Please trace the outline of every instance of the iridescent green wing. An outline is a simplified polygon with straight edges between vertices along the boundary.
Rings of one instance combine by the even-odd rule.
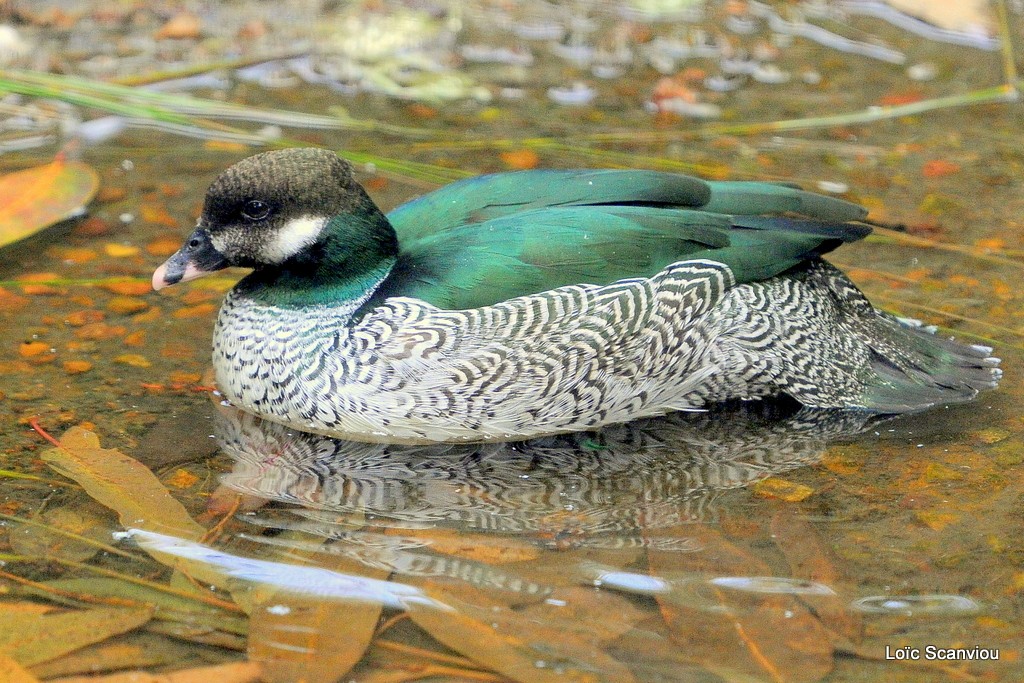
[[[625,278],[650,277],[670,263],[691,258],[708,258],[729,264],[740,283],[771,277],[842,243],[865,236],[867,228],[845,222],[864,216],[861,207],[785,186],[763,183],[709,183],[685,176],[645,171],[538,171],[487,176],[454,184],[394,210],[390,215],[403,249],[398,264],[374,299],[408,295],[444,308],[472,308],[573,283],[605,284]],[[761,214],[800,213],[812,219],[754,215]]]
[[[463,226],[541,208],[598,205],[643,204],[700,207],[711,198],[711,188],[702,180],[682,175],[640,170],[536,170],[476,176],[450,184],[398,207],[388,214],[402,242],[410,242]]]

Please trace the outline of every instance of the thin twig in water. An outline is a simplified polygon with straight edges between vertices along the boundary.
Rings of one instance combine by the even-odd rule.
[[[29,419],[29,424],[35,432],[36,432],[41,436],[55,446],[61,449],[62,444],[54,437],[42,428],[38,420],[38,416],[34,416]]]
[[[1006,85],[1013,89],[1014,94],[1018,95],[1018,76],[1013,49],[1006,0],[997,0],[996,5],[1001,46],[1002,63]]]
[[[128,607],[144,607],[148,604],[129,599],[110,596],[98,596],[74,592],[58,588],[34,581],[0,570],[0,577],[31,588],[44,593],[80,602]]]
[[[53,556],[34,556],[0,553],[0,561],[9,562],[53,562],[109,578],[113,578],[142,586],[172,595],[200,602],[232,612],[239,613],[245,612],[237,604],[200,593],[194,593],[187,591],[176,589],[168,585],[143,579],[93,565]]]
[[[214,542],[220,536],[223,531],[225,526],[233,519],[241,504],[242,496],[236,494],[230,508],[225,512],[220,520],[204,534],[200,542],[206,544]]]
[[[1024,268],[1024,262],[989,253],[976,247],[936,241],[873,225],[873,233],[867,237],[868,241],[885,242],[894,242],[912,246],[951,252],[965,255],[980,260],[1018,268]]]
[[[977,319],[921,304],[917,304],[882,294],[874,294],[875,298],[900,306],[913,308],[944,317],[988,328],[1019,337],[1024,336],[1024,332]],[[992,340],[975,333],[965,330],[957,330],[957,333],[980,339]],[[1024,348],[1020,346],[1012,345],[1016,348]]]
[[[0,469],[0,477],[4,478],[25,480],[37,482],[52,486],[71,488],[80,488],[79,485],[73,482],[64,482],[28,474],[2,469]]]

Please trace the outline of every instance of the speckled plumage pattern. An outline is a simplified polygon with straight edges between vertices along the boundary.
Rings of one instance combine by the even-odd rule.
[[[442,310],[415,299],[392,298],[350,326],[355,301],[338,308],[290,309],[267,306],[234,291],[223,304],[214,336],[214,363],[218,384],[231,401],[261,416],[305,430],[364,441],[404,442],[504,440],[585,429],[683,409],[695,409],[726,398],[754,398],[786,392],[810,407],[857,406],[879,381],[874,359],[885,357],[885,368],[914,372],[921,360],[902,348],[921,333],[874,309],[839,271],[817,258],[797,271],[756,283],[736,285],[729,267],[712,261],[683,261],[648,279],[626,280],[606,286],[571,286],[465,311]],[[982,350],[956,345],[957,350],[978,365],[977,382],[993,381]],[[967,382],[957,391],[935,389],[935,402],[969,398],[978,390]]]

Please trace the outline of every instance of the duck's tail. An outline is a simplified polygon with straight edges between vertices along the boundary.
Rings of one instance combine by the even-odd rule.
[[[1000,360],[992,355],[993,348],[987,346],[966,344],[938,336],[934,328],[922,326],[920,321],[896,318],[886,313],[879,313],[877,322],[870,331],[871,338],[865,340],[871,347],[870,373],[864,385],[863,406],[876,412],[891,413],[910,412],[941,404],[964,402],[973,399],[980,391],[996,388],[1001,377]]]
[[[897,317],[874,308],[857,288],[839,271],[826,265],[824,270],[818,274],[819,281],[827,282],[830,295],[837,301],[841,313],[846,319],[845,329],[867,353],[858,371],[861,387],[859,399],[852,401],[865,409],[880,413],[903,413],[921,410],[937,405],[964,402],[973,399],[980,391],[995,388],[1002,376],[998,358],[992,356],[992,347],[967,344],[937,335],[935,328],[923,326],[919,321]]]
[[[937,405],[969,401],[981,391],[996,387],[1002,375],[998,360],[987,346],[965,344],[936,334],[916,321],[899,318],[874,308],[847,277],[826,262],[816,259],[787,274],[750,286],[734,300],[728,325],[731,348],[740,353],[729,364],[745,368],[750,396],[786,393],[807,406],[826,408],[859,408],[878,413],[909,413]]]

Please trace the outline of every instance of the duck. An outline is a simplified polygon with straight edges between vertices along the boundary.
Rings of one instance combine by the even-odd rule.
[[[683,411],[699,411],[721,402],[786,397],[806,406],[895,414],[966,401],[997,385],[1002,373],[991,348],[941,337],[918,322],[880,311],[824,254],[871,233],[864,208],[852,202],[803,190],[794,184],[752,181],[709,181],[680,174],[642,170],[533,170],[480,175],[455,182],[384,213],[356,180],[352,165],[327,148],[293,148],[260,153],[233,164],[209,185],[196,227],[179,250],[152,274],[157,290],[233,266],[251,269],[224,298],[214,327],[212,361],[217,387],[230,403],[259,417],[301,431],[354,441],[402,444],[513,441],[580,431]]]

